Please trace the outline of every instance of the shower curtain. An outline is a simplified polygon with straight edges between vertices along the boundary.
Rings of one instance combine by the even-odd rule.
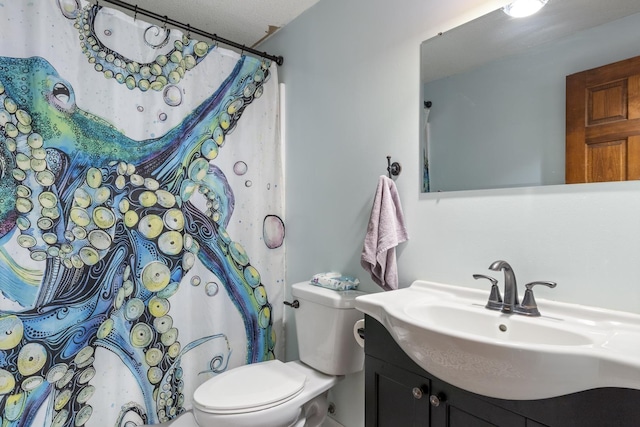
[[[271,359],[279,355],[284,271],[284,228],[276,66],[269,61],[242,56],[176,30],[152,25],[99,4],[75,0],[13,0],[0,3],[0,418],[2,426],[131,426],[169,421],[190,409],[193,390],[208,378],[236,366]]]

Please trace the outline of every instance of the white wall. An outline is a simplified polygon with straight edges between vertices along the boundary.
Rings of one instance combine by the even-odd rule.
[[[335,269],[360,276],[363,290],[378,290],[360,267],[359,257],[378,175],[385,173],[387,154],[391,155],[405,167],[397,181],[411,238],[399,251],[400,282],[405,286],[419,278],[473,287],[485,287],[471,278],[472,273],[486,273],[490,262],[504,258],[512,264],[521,283],[536,279],[558,281],[556,290],[538,289],[538,297],[640,312],[640,183],[596,184],[419,195],[418,123],[420,110],[419,47],[421,41],[506,3],[502,1],[470,0],[397,0],[323,0],[275,35],[261,49],[284,55],[285,61],[278,74],[287,87],[287,284],[308,279],[313,273]],[[337,406],[336,418],[348,427],[363,426],[363,374],[348,377],[332,394]],[[287,330],[287,359],[296,358],[294,327]]]

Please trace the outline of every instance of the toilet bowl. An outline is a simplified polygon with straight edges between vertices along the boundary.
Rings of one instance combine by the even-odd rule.
[[[299,300],[299,307],[295,312],[300,360],[283,363],[279,359],[242,366],[222,373],[200,385],[193,394],[194,415],[200,427],[316,427],[321,425],[326,416],[328,404],[327,399],[328,390],[347,374],[363,370],[364,353],[353,337],[353,324],[364,316],[354,308],[355,298],[364,293],[357,291],[336,291],[313,286],[306,282],[292,285],[293,296]]]
[[[325,393],[343,377],[325,375],[297,361],[284,363],[276,360],[239,367],[226,372],[206,382],[194,392],[194,415],[199,426],[234,427],[251,427],[256,426],[285,427],[296,426],[299,421],[308,427],[319,426],[325,417],[327,406]],[[312,423],[314,414],[318,421],[317,425]]]

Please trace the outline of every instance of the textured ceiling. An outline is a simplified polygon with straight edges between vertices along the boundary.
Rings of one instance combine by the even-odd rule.
[[[152,11],[162,16],[167,16],[172,19],[243,45],[250,47],[260,42],[273,32],[287,24],[320,0],[167,0],[124,0],[125,2],[143,9]],[[118,7],[103,1],[98,0],[100,5],[122,10]],[[131,11],[123,11],[131,16]],[[149,18],[141,18],[152,22]]]

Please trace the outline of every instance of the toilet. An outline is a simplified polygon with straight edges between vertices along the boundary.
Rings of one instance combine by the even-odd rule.
[[[353,330],[355,322],[362,318],[363,314],[354,308],[355,298],[365,293],[358,291],[334,291],[303,282],[292,285],[293,298],[299,301],[299,307],[294,309],[300,360],[284,363],[278,360],[274,360],[247,365],[232,369],[210,379],[197,388],[193,395],[194,415],[199,427],[316,427],[321,425],[326,416],[328,406],[327,393],[343,376],[363,370],[364,350],[354,339]]]

